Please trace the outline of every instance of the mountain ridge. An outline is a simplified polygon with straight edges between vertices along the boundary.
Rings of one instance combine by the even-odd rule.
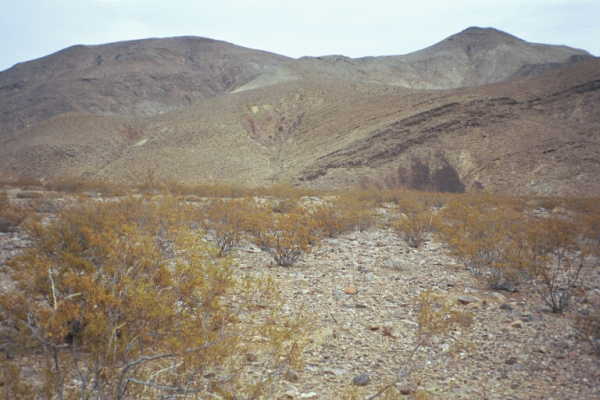
[[[552,194],[569,193],[600,193],[600,170],[593,160],[600,157],[597,147],[600,121],[593,108],[599,97],[600,62],[585,51],[559,46],[533,44],[492,28],[471,27],[420,51],[406,55],[359,58],[336,56],[290,58],[206,38],[186,37],[119,42],[90,48],[73,47],[52,55],[41,64],[33,63],[9,74],[0,73],[0,128],[0,175],[7,177],[22,175],[44,177],[69,175],[132,181],[152,168],[165,178],[192,182],[216,180],[259,185],[281,182],[323,187],[350,185],[370,180],[421,188],[456,191],[481,189],[506,191],[517,185],[522,193]]]

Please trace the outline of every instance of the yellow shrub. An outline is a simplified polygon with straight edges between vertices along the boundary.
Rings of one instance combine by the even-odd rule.
[[[0,194],[0,232],[6,232],[15,230],[27,217],[31,212],[28,212],[25,208],[16,206],[11,203],[6,192],[2,191]]]
[[[526,256],[526,251],[523,247],[522,234],[523,216],[515,211],[510,207],[495,205],[489,205],[479,199],[465,202],[462,198],[451,201],[441,214],[441,220],[438,231],[441,238],[448,243],[455,256],[462,260],[470,271],[486,280],[492,288],[499,288],[506,285],[513,286],[520,273],[525,272]]]
[[[229,252],[233,247],[237,245],[242,238],[246,223],[247,216],[251,214],[253,210],[253,206],[247,200],[241,201],[228,200],[228,201],[220,200],[214,200],[204,209],[205,215],[204,226],[208,233],[212,235],[218,250],[218,255],[223,256]]]
[[[290,266],[297,262],[304,253],[308,252],[318,239],[314,235],[311,228],[312,222],[310,217],[305,214],[293,213],[287,214],[271,214],[271,218],[254,227],[254,240],[257,245],[270,253],[279,266]]]
[[[521,278],[537,279],[536,287],[542,298],[551,308],[553,312],[562,312],[569,303],[573,288],[577,286],[583,269],[587,266],[586,262],[588,255],[592,253],[594,240],[587,239],[594,230],[584,223],[561,218],[542,217],[538,218],[529,216],[520,211],[521,205],[520,201],[481,196],[468,198],[466,202],[457,200],[450,203],[443,213],[444,218],[439,230],[442,237],[450,246],[456,256],[463,260],[469,269],[485,279],[491,288],[511,290]]]
[[[172,197],[160,202],[131,199],[109,203],[87,202],[76,208],[63,211],[55,222],[49,225],[31,224],[30,233],[34,246],[9,262],[9,272],[17,287],[0,294],[0,320],[16,328],[7,339],[16,350],[9,370],[3,368],[2,375],[17,376],[18,367],[26,363],[41,373],[30,382],[44,398],[159,398],[161,394],[174,393],[208,397],[208,390],[225,398],[261,393],[268,384],[268,378],[254,376],[243,356],[249,347],[261,352],[262,360],[269,369],[279,371],[298,346],[294,340],[301,324],[280,316],[281,301],[265,292],[258,308],[249,292],[260,290],[265,286],[253,277],[244,277],[243,284],[234,278],[231,267],[227,261],[212,259],[210,250],[197,234],[189,229],[179,205]],[[160,238],[171,242],[172,254],[166,255],[160,245]],[[9,398],[16,398],[24,387],[7,387]],[[258,334],[266,338],[264,345],[255,341]]]
[[[409,215],[402,216],[394,222],[392,224],[393,229],[404,238],[404,239],[411,247],[418,248],[423,244],[426,238],[427,234],[434,231],[436,226],[439,225],[439,218],[433,211],[425,210]]]
[[[314,207],[310,212],[315,224],[314,229],[316,235],[328,237],[334,237],[347,232],[351,232],[356,230],[363,231],[374,225],[375,221],[375,215],[371,205],[356,198],[350,195],[342,195],[329,202],[319,206]]]

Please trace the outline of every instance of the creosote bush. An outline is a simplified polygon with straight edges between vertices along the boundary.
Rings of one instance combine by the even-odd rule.
[[[251,200],[226,200],[219,199],[211,201],[205,208],[204,211],[205,216],[204,223],[205,230],[209,232],[214,240],[220,257],[224,256],[234,247],[239,243],[242,238],[248,216],[252,214],[256,207]]]
[[[311,221],[310,216],[298,213],[291,213],[287,214],[277,214],[271,215],[271,219],[267,221],[262,230],[258,231],[256,238],[258,245],[271,254],[276,262],[280,266],[290,266],[297,262],[303,254],[310,251],[312,246],[317,242],[318,238],[313,235],[311,228]]]
[[[341,194],[323,204],[316,206],[309,210],[314,222],[313,228],[316,235],[324,237],[335,237],[348,232],[357,231],[363,231],[374,225],[375,221],[375,217],[372,204],[359,198],[354,191],[349,193]]]
[[[447,242],[456,256],[473,272],[484,279],[492,289],[514,290],[517,284],[524,279],[530,280],[545,303],[556,313],[563,312],[569,304],[573,292],[579,285],[583,270],[589,266],[589,257],[596,252],[596,240],[591,216],[577,220],[553,216],[535,217],[524,213],[519,201],[485,197],[459,198],[449,203],[442,213],[442,222],[439,228],[440,237]]]
[[[22,224],[29,214],[25,208],[16,206],[17,205],[12,204],[5,191],[0,191],[0,232],[5,232],[14,231],[18,226]]]
[[[401,393],[401,387],[413,380],[425,382],[427,377],[421,376],[420,366],[444,358],[458,357],[460,353],[471,347],[466,334],[470,330],[473,323],[473,314],[460,308],[457,304],[455,299],[444,293],[428,290],[421,293],[417,300],[418,311],[417,318],[418,325],[413,347],[410,351],[401,361],[402,366],[397,375],[397,379],[381,387],[375,394],[365,397],[357,388],[353,388],[342,394],[343,399],[363,399],[367,400],[384,399],[395,399],[404,398]],[[433,397],[425,390],[417,388],[413,397],[425,400]]]
[[[428,233],[434,232],[436,226],[439,225],[439,218],[436,213],[430,210],[424,210],[408,215],[403,215],[391,224],[395,231],[402,236],[405,241],[412,247],[417,248],[421,247],[425,241]]]
[[[1,361],[0,376],[5,383],[18,378],[25,364],[34,370],[34,377],[28,382],[12,382],[2,388],[9,398],[31,397],[49,399],[85,398],[100,399],[157,398],[174,396],[196,398],[269,398],[269,383],[276,375],[301,362],[300,358],[303,321],[281,316],[281,303],[273,283],[248,276],[236,279],[229,261],[212,257],[212,251],[185,219],[186,211],[172,197],[158,201],[128,199],[107,203],[89,201],[71,209],[62,211],[55,222],[48,225],[32,222],[28,231],[35,245],[9,262],[9,270],[16,287],[0,295],[0,317],[7,332],[1,343],[11,352]],[[249,350],[260,354],[261,360],[274,374],[257,378],[251,373],[246,356]]]
[[[529,234],[527,238],[532,254],[534,273],[539,280],[538,290],[545,303],[556,313],[564,312],[570,302],[573,291],[579,285],[582,272],[587,265],[587,259],[591,252],[590,247],[581,238],[579,234],[582,228],[572,222],[554,218],[547,218],[535,222],[528,228],[537,227],[533,234]]]
[[[511,208],[492,205],[484,201],[480,202],[473,201],[469,202],[459,199],[455,199],[448,204],[441,214],[441,222],[438,229],[440,237],[449,244],[454,254],[463,261],[469,270],[486,281],[491,288],[511,287],[515,285],[521,273],[526,272],[528,266],[522,264],[527,262],[525,251],[522,247],[522,240],[519,223],[522,216]]]
[[[596,304],[592,312],[585,315],[579,315],[576,320],[575,327],[579,337],[583,340],[589,343],[592,350],[600,357],[600,305]]]

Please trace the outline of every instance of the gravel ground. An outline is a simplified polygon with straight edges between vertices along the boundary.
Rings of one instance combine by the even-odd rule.
[[[600,360],[585,343],[577,341],[570,314],[559,316],[549,312],[539,298],[525,288],[516,293],[485,290],[461,264],[449,256],[444,245],[429,240],[419,251],[411,248],[389,230],[374,230],[365,232],[356,232],[322,242],[320,246],[293,267],[276,267],[267,254],[249,245],[237,252],[236,258],[242,271],[272,275],[279,282],[291,312],[303,311],[313,319],[315,327],[305,354],[305,369],[296,373],[291,382],[281,382],[280,399],[335,399],[352,385],[362,384],[361,393],[367,397],[414,365],[413,374],[398,385],[408,396],[421,389],[439,399],[600,399]],[[462,339],[463,351],[449,352],[450,338],[443,339],[417,352],[413,362],[407,362],[415,345],[417,326],[417,297],[426,289],[433,289],[456,300],[457,308],[474,313],[474,323],[467,332],[452,331],[451,339]],[[600,297],[597,272],[595,280],[588,280],[587,296],[577,300],[584,304],[592,296]]]
[[[456,260],[451,257],[445,245],[430,238],[420,250],[413,249],[388,229],[349,233],[334,239],[327,239],[293,267],[276,267],[269,255],[248,243],[234,251],[234,258],[240,273],[272,276],[278,282],[289,313],[307,315],[311,321],[310,340],[304,352],[305,367],[301,370],[290,372],[278,383],[274,399],[341,399],[346,391],[356,387],[361,397],[366,399],[410,369],[411,375],[399,380],[398,386],[408,399],[421,390],[438,399],[600,399],[600,358],[592,352],[588,344],[577,339],[572,323],[576,311],[600,304],[600,268],[591,269],[570,312],[561,315],[551,314],[532,288],[522,287],[515,293],[487,290]],[[431,289],[448,297],[458,309],[473,313],[474,321],[470,329],[455,330],[419,350],[410,358],[416,343],[418,298],[423,291]],[[3,263],[29,245],[21,232],[0,233],[0,290],[6,290],[8,284]],[[248,361],[255,365],[257,374],[261,374],[261,362],[259,357]],[[459,349],[453,343],[463,344]]]

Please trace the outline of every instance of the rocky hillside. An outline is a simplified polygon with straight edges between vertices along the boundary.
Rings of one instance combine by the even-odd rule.
[[[470,28],[421,51],[405,55],[352,59],[341,56],[290,58],[214,40],[190,37],[133,41],[96,46],[77,46],[16,66],[0,74],[0,177],[24,176],[48,177],[70,175],[135,181],[150,170],[164,178],[194,182],[218,180],[259,185],[284,181],[319,187],[369,182],[453,191],[484,189],[543,194],[600,194],[600,122],[595,105],[599,102],[600,62],[584,51],[565,47],[530,43],[494,29]]]

